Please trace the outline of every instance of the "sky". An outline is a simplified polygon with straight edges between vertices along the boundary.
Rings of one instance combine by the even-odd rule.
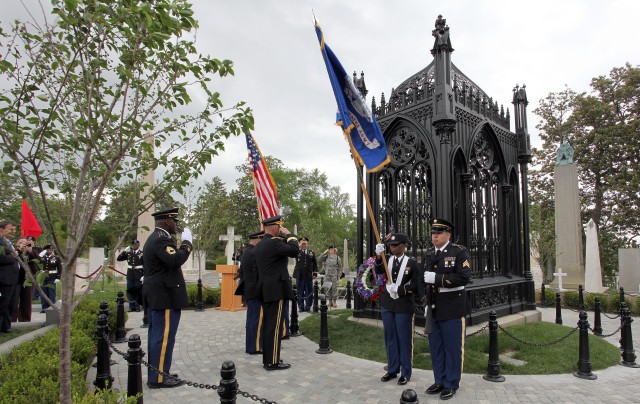
[[[563,91],[565,85],[578,92],[590,91],[589,83],[593,77],[604,75],[628,62],[635,66],[639,64],[640,0],[541,0],[528,2],[508,0],[451,0],[447,1],[415,0],[193,0],[195,18],[201,23],[196,35],[196,45],[200,53],[234,61],[235,76],[222,79],[214,78],[212,85],[227,107],[242,99],[253,109],[255,120],[254,136],[263,154],[279,158],[287,168],[318,169],[327,175],[330,185],[340,187],[355,204],[357,185],[354,165],[340,128],[335,125],[336,104],[313,26],[313,12],[322,27],[326,42],[336,54],[347,72],[363,71],[368,90],[367,103],[374,97],[378,103],[383,92],[387,98],[395,87],[430,63],[434,24],[439,13],[447,20],[453,49],[452,62],[500,105],[509,108],[513,120],[512,88],[525,83],[529,102],[528,121],[533,146],[541,145],[535,127],[540,119],[532,113],[539,101],[551,92]],[[220,177],[231,190],[240,174],[234,168],[247,162],[247,151],[244,136],[226,140],[225,149],[206,170],[204,178]],[[22,14],[21,6],[2,11],[4,19]],[[35,0],[21,0],[28,5]]]

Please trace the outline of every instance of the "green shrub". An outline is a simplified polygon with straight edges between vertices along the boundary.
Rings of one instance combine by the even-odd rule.
[[[601,308],[604,312],[604,306],[605,304],[606,306],[607,296],[601,293],[591,293],[586,295],[584,299],[585,309],[588,310],[594,310],[595,308],[595,299],[599,297],[601,304]],[[603,304],[604,301],[604,305]]]
[[[632,306],[631,311],[633,315],[640,315],[640,296],[636,296],[634,300],[635,300],[635,304]]]
[[[59,396],[59,384],[58,380],[59,364],[59,342],[60,338],[59,327],[19,345],[6,355],[0,357],[0,395],[2,403],[57,403]],[[108,403],[125,402],[116,400],[116,396],[105,394],[105,401],[92,401],[93,393],[87,393],[86,378],[87,371],[95,354],[96,347],[95,334],[99,302],[95,300],[86,300],[74,310],[72,317],[70,346],[71,350],[71,385],[74,402],[93,403]],[[115,330],[116,316],[111,314],[108,321],[111,330]],[[115,313],[115,300],[110,305],[110,313]],[[112,401],[106,399],[112,397]]]
[[[619,313],[620,297],[619,293],[614,293],[609,296],[607,304],[607,312],[615,313]],[[628,307],[633,310],[633,301],[631,297],[625,294],[625,301]]]
[[[562,297],[563,305],[570,308],[577,309],[579,306],[579,295],[577,291],[567,291],[562,294]]]
[[[555,306],[556,291],[553,289],[546,286],[545,287],[545,291],[546,305],[549,306]],[[539,303],[541,303],[541,290],[539,290],[536,296],[538,304]]]
[[[216,288],[212,289],[203,287],[202,290],[202,296],[203,304],[208,305],[214,306],[216,307],[220,305],[220,288]],[[193,284],[189,284],[187,287],[187,293],[188,301],[190,306],[196,306],[197,298],[197,285]]]

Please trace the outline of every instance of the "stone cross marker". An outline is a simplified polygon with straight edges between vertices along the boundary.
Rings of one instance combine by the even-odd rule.
[[[558,272],[553,273],[553,275],[557,277],[558,281],[558,291],[562,291],[564,290],[562,286],[562,278],[568,274],[562,272],[562,268],[558,268]]]
[[[235,241],[241,241],[243,236],[238,235],[234,235],[234,226],[227,226],[227,235],[220,235],[219,238],[220,241],[226,241],[225,254],[227,261],[227,265],[233,265],[233,256],[235,249]]]

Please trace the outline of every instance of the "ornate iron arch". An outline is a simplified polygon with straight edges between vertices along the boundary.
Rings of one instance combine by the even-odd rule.
[[[393,230],[407,234],[410,241],[409,249],[413,256],[421,257],[430,244],[430,239],[428,223],[433,209],[434,156],[434,149],[429,136],[418,126],[408,120],[398,119],[385,130],[385,138],[391,161],[376,177],[376,184],[378,207],[378,227],[382,235]]]
[[[469,144],[468,161],[470,177],[468,183],[469,200],[468,245],[472,260],[473,278],[493,277],[503,275],[509,275],[505,260],[504,234],[505,212],[505,204],[502,193],[505,182],[505,161],[495,134],[489,125],[485,124],[479,127]]]

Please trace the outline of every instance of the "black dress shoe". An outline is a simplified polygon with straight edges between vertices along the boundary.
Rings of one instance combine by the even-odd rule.
[[[290,339],[289,335],[285,335],[287,336],[283,336],[282,339],[282,340],[286,340]]]
[[[391,374],[387,372],[386,374],[381,377],[381,381],[386,382],[397,377],[397,374]]]
[[[282,362],[278,362],[280,363],[274,364],[264,365],[265,370],[269,371],[278,370],[284,370],[290,368],[291,366],[290,364]]]
[[[261,351],[256,351],[254,352],[246,352],[250,355],[256,355],[263,354],[263,352]]]
[[[444,387],[440,395],[440,399],[443,400],[447,400],[452,398],[455,394],[455,390],[449,389]]]
[[[444,389],[444,387],[442,385],[436,384],[435,383],[429,387],[425,392],[426,394],[430,395],[434,395],[439,393],[443,391]]]
[[[397,384],[400,385],[406,385],[408,383],[409,379],[408,379],[403,376],[402,376],[398,379]]]
[[[167,388],[171,388],[180,386],[184,384],[186,382],[172,379],[167,379],[162,383],[151,383],[147,382],[147,387],[151,389]]]

